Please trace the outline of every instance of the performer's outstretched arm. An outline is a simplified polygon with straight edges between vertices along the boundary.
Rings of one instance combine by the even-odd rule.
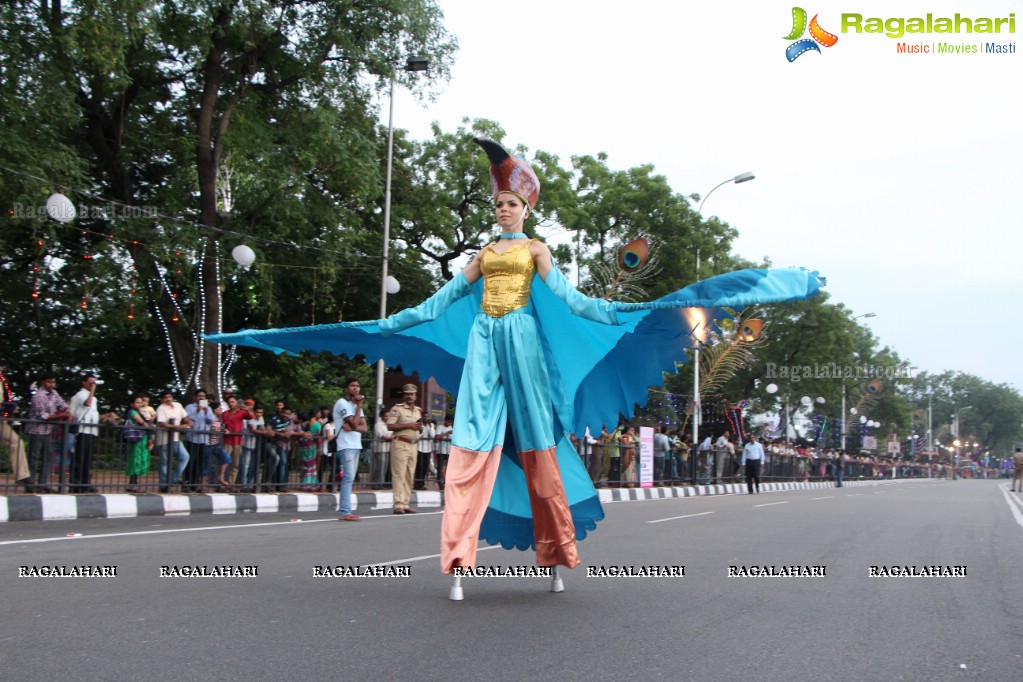
[[[539,275],[550,290],[568,305],[570,312],[575,315],[593,321],[610,325],[616,325],[620,324],[614,304],[605,300],[588,297],[581,293],[570,284],[558,268],[554,267],[548,247],[543,243],[534,241],[531,247]]]
[[[433,320],[446,310],[449,306],[469,293],[472,286],[463,273],[459,273],[428,299],[414,308],[406,309],[378,322],[378,327],[382,335],[387,336],[425,322]]]

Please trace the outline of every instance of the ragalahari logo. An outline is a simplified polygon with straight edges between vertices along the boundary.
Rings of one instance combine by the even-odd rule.
[[[809,23],[809,33],[811,38],[801,38],[807,29],[807,14],[805,10],[799,7],[792,7],[792,31],[783,39],[796,41],[787,47],[785,52],[787,60],[791,63],[804,53],[811,50],[821,52],[818,44],[827,47],[834,46],[838,41],[838,37],[820,27],[817,20],[818,15],[815,15]]]

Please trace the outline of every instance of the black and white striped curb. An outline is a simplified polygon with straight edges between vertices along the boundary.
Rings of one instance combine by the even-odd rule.
[[[163,494],[31,495],[0,497],[0,522],[16,521],[69,520],[88,518],[119,518],[143,516],[184,515],[200,513],[225,514],[279,512],[332,512],[337,510],[339,495],[322,493],[264,494],[237,494],[216,493],[195,495]],[[392,492],[364,492],[353,495],[353,510],[391,508],[393,501]],[[434,491],[417,491],[412,498],[413,506],[425,508],[439,508],[442,502],[441,493]]]
[[[312,493],[272,494],[235,494],[215,493],[202,495],[112,494],[70,495],[28,495],[0,497],[0,522],[16,521],[69,520],[88,518],[118,518],[144,516],[183,515],[202,513],[223,514],[281,512],[334,512],[338,505],[338,494]],[[678,487],[623,488],[599,488],[597,492],[602,503],[746,493],[745,483]],[[391,491],[355,493],[352,510],[390,509],[393,503]],[[761,484],[763,492],[835,488],[834,482],[782,482]],[[412,506],[425,509],[440,509],[443,502],[442,493],[435,491],[416,491],[412,497]],[[885,479],[866,481],[846,481],[845,487],[872,486],[913,481],[935,481],[935,479]]]
[[[620,488],[597,489],[601,503],[606,503],[689,497],[708,495],[743,494],[748,493],[746,483],[730,483],[679,487]],[[778,482],[762,483],[759,488],[763,492],[772,492],[792,490],[827,489],[836,489],[835,483],[827,481],[815,481],[813,482]],[[887,485],[895,483],[936,481],[939,479],[915,478],[904,478],[900,479],[885,479],[845,481],[842,487],[853,487]]]

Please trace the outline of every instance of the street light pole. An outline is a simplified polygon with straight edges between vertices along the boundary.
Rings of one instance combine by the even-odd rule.
[[[699,441],[699,424],[701,416],[699,375],[700,349],[697,344],[694,354],[694,389],[693,412],[693,442],[694,464],[695,465],[695,455],[698,451]],[[754,172],[747,171],[719,183],[704,195],[697,210],[701,220],[703,206],[707,199],[715,190],[724,185],[730,183],[740,184],[755,179]],[[697,242],[696,253],[696,282],[700,281],[700,246]],[[700,339],[695,339],[698,345]]]
[[[383,223],[383,236],[381,282],[381,291],[379,316],[382,320],[387,317],[387,286],[389,259],[391,193],[393,158],[394,115],[394,99],[395,77],[392,72],[390,83],[388,130]],[[374,421],[383,405],[383,390],[385,365],[383,357],[377,360],[376,375],[376,391],[375,408],[373,416]],[[404,70],[409,72],[424,71],[429,68],[429,60],[421,56],[411,56],[407,60]]]
[[[847,428],[848,416],[846,412],[846,391],[844,381],[841,386],[842,390],[841,413],[841,429],[840,448],[843,452],[846,447]],[[855,316],[851,319],[854,321],[858,319],[875,317],[877,313],[870,312]]]
[[[929,459],[933,459],[933,408],[932,403],[933,391],[933,387],[929,385],[928,388],[928,400],[927,423],[927,427],[928,431],[927,438],[928,455]]]
[[[957,409],[953,416],[953,434],[955,438],[953,442],[956,449],[956,458],[960,458],[960,449],[962,442],[960,435],[960,431],[959,416],[962,411],[966,409],[971,409],[972,406],[964,406],[964,407]]]

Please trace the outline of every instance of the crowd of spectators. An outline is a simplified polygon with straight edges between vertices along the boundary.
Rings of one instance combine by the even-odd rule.
[[[389,487],[392,433],[385,422],[390,410],[384,406],[375,416],[374,425],[361,435],[362,449],[346,470],[336,453],[338,426],[330,406],[295,410],[279,399],[270,411],[254,399],[237,397],[228,389],[221,397],[197,389],[183,406],[170,391],[161,392],[153,407],[150,395],[135,395],[122,415],[98,412],[96,392],[99,383],[92,373],[80,378],[80,388],[66,402],[56,389],[56,375],[44,373],[25,416],[5,394],[1,443],[8,452],[15,483],[29,493],[98,493],[93,476],[97,461],[104,474],[102,492],[199,494],[214,491],[243,493],[336,492],[343,477],[377,489]],[[854,453],[779,440],[765,441],[761,475],[764,479],[813,480],[874,479],[896,477],[998,477],[1000,471],[968,462],[956,467],[946,462],[910,461],[868,453]],[[652,481],[658,485],[741,482],[742,441],[727,430],[707,434],[694,449],[690,434],[662,426],[654,428]],[[639,427],[624,421],[610,429],[570,436],[596,487],[639,486]],[[452,415],[444,415],[440,424],[424,413],[416,446],[414,490],[444,489],[444,475],[452,428]]]

